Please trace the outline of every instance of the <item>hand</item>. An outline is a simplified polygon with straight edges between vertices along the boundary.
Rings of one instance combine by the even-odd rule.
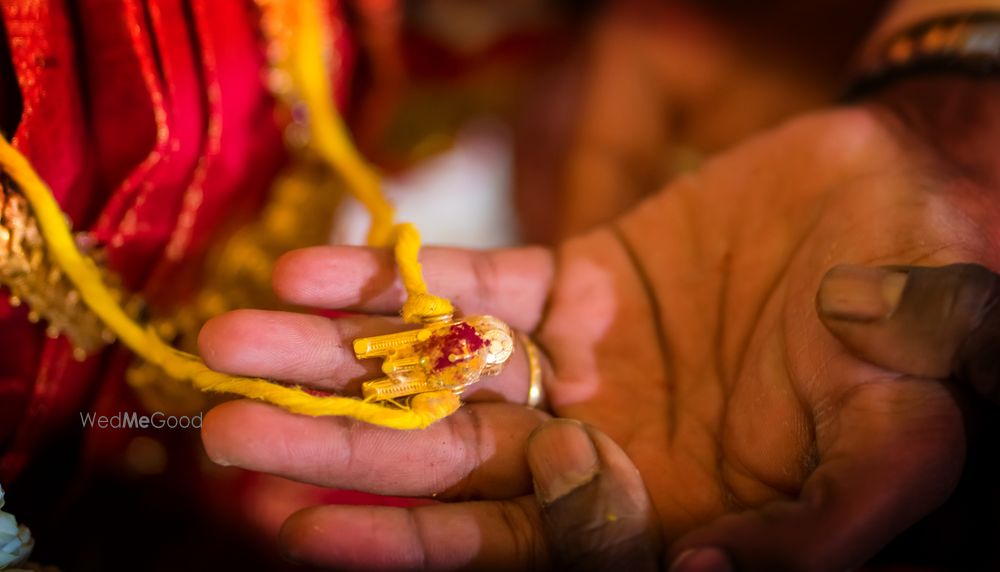
[[[644,478],[669,561],[691,547],[717,547],[741,569],[840,570],[863,562],[889,539],[947,498],[961,471],[965,444],[959,408],[948,389],[933,379],[895,374],[851,355],[824,327],[815,309],[815,294],[826,271],[836,264],[941,264],[969,260],[997,268],[988,240],[997,215],[982,206],[983,190],[969,180],[947,177],[935,154],[883,110],[858,108],[810,116],[747,143],[662,193],[616,224],[567,242],[553,253],[539,249],[478,253],[430,249],[423,256],[432,290],[452,298],[466,314],[490,313],[533,335],[547,355],[545,384],[553,413],[587,422],[620,445]],[[491,564],[505,569],[548,565],[549,552],[532,489],[524,442],[546,415],[518,406],[528,391],[523,358],[469,395],[472,405],[423,432],[398,433],[335,419],[307,419],[256,403],[230,402],[206,415],[203,439],[212,459],[326,485],[465,502],[406,509],[319,507],[291,517],[282,536],[286,549],[303,560],[339,566],[448,568]],[[397,319],[371,316],[332,321],[312,316],[246,311],[226,315],[206,325],[201,338],[202,355],[217,369],[351,391],[375,372],[350,354],[350,339],[398,329]],[[291,254],[281,262],[275,276],[276,291],[292,303],[392,314],[402,301],[388,254],[364,249],[318,248]]]
[[[980,266],[962,264],[939,268],[907,267],[875,268],[842,265],[827,274],[816,297],[821,319],[846,347],[866,361],[906,374],[948,380],[966,400],[978,398],[1000,404],[1000,296],[1000,276]],[[625,505],[631,499],[644,499],[642,484],[628,479],[631,465],[622,455],[613,462],[593,462],[592,448],[571,445],[552,437],[554,427],[563,435],[574,427],[557,420],[544,425],[528,439],[527,453],[547,535],[566,562],[591,564],[586,569],[613,569],[629,555],[634,568],[655,568],[656,558],[650,536],[656,532],[655,522],[635,518],[625,525],[606,517],[612,507]],[[950,499],[946,508],[911,531],[896,556],[913,558],[913,544],[920,544],[923,564],[931,556],[939,566],[950,568],[995,568],[998,562],[989,540],[999,527],[1000,507],[988,502],[997,497],[996,423],[978,423],[968,419],[965,426],[983,434],[973,436],[968,449],[976,456],[976,440],[983,450],[967,466],[962,485],[966,490]],[[715,548],[693,549],[678,557],[685,567],[696,570],[724,570],[729,566],[725,555]],[[588,474],[589,480],[565,493],[566,475]],[[840,309],[847,298],[863,312],[826,312],[823,308]],[[557,488],[560,502],[546,502],[546,494]],[[980,408],[988,420],[997,413],[995,407]],[[537,470],[535,465],[553,458],[558,459],[557,469],[550,460]],[[957,521],[948,517],[956,513],[965,517]],[[965,414],[975,413],[976,407],[969,407]],[[956,537],[962,544],[953,546]]]
[[[827,287],[852,274],[860,290],[877,291],[862,284],[906,280],[888,316],[821,315],[828,326],[852,352],[866,360],[908,374],[946,379],[957,400],[964,405],[967,457],[961,482],[947,503],[892,544],[879,559],[883,562],[918,563],[940,569],[1000,569],[1000,556],[992,540],[1000,529],[1000,460],[995,451],[1000,436],[1000,351],[1000,277],[979,266],[956,265],[940,268],[838,268],[826,278],[820,292],[820,304],[838,288]]]

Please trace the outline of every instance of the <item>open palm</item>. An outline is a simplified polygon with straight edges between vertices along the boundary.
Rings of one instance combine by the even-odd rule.
[[[422,255],[432,291],[450,298],[466,315],[491,314],[532,335],[542,349],[549,410],[558,416],[578,419],[603,431],[622,447],[641,474],[665,543],[674,554],[688,545],[744,543],[732,549],[762,567],[835,570],[860,563],[898,532],[944,500],[959,477],[965,453],[960,409],[944,386],[932,380],[903,377],[855,359],[825,330],[815,309],[816,292],[827,270],[839,264],[935,264],[967,259],[988,264],[984,217],[957,181],[936,177],[924,156],[888,117],[870,109],[851,109],[807,117],[746,143],[670,187],[616,223],[565,243],[556,250],[526,249],[482,253],[429,249]],[[502,375],[479,383],[460,412],[422,432],[396,432],[336,418],[309,419],[253,402],[228,402],[206,416],[203,438],[213,460],[335,487],[454,501],[415,508],[317,507],[291,517],[282,539],[293,556],[319,563],[366,568],[544,567],[548,561],[523,443],[547,415],[523,406],[529,381],[522,351]],[[202,332],[201,352],[213,368],[351,392],[377,372],[351,355],[352,338],[399,330],[400,289],[388,253],[364,249],[325,247],[291,253],[279,264],[274,285],[283,299],[308,306],[357,310],[367,315],[334,320],[302,314],[240,311],[212,320]],[[886,311],[871,299],[833,298],[836,312],[862,316]],[[800,543],[810,561],[767,562],[778,541]],[[830,534],[852,550],[823,551]]]

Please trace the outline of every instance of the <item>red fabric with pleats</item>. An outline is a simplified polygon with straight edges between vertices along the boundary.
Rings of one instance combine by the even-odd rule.
[[[15,146],[29,158],[48,183],[65,211],[74,220],[85,215],[93,185],[93,160],[72,38],[71,25],[65,2],[50,0],[0,2],[0,7],[23,103],[23,113],[14,140]],[[75,362],[64,339],[50,340],[45,337],[43,326],[28,324],[24,307],[11,310],[5,296],[0,302],[0,315],[4,318],[0,328],[0,369],[4,376],[0,383],[0,450],[7,452],[0,459],[0,481],[8,483],[27,462],[33,449],[64,427],[93,390],[92,380],[101,372],[101,359],[94,359],[82,364]]]
[[[0,9],[24,109],[13,140],[46,181],[78,232],[89,232],[106,254],[108,267],[150,302],[178,303],[197,290],[197,272],[192,272],[223,228],[254,216],[286,158],[274,100],[262,82],[266,69],[259,13],[253,2],[202,0],[3,0]],[[17,479],[38,457],[50,471],[52,459],[41,454],[70,435],[80,440],[78,464],[69,459],[64,471],[53,478],[58,487],[84,486],[79,474],[114,475],[131,440],[131,432],[80,428],[81,411],[111,415],[140,408],[123,379],[131,356],[120,347],[111,347],[78,364],[66,339],[47,339],[43,326],[28,323],[25,308],[11,308],[5,296],[0,296],[0,481],[29,506],[41,500],[19,492],[37,489],[35,482],[19,488]],[[308,505],[330,502],[410,504],[414,502],[315,488],[242,474],[235,487],[231,470],[224,479],[196,461],[197,436],[157,435],[175,458],[189,460],[171,469],[171,479],[188,485],[200,505],[249,524],[260,533],[273,534],[281,516]],[[330,0],[328,13],[334,28],[338,64],[332,68],[335,102],[344,110],[354,91],[350,81],[359,57],[340,0]],[[257,508],[277,491],[296,491],[285,495],[265,516]],[[62,493],[42,487],[42,496]],[[107,507],[112,515],[122,507]]]

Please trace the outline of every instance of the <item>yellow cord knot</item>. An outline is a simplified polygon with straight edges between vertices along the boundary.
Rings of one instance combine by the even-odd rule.
[[[405,321],[409,323],[422,323],[439,319],[445,319],[454,314],[454,309],[451,303],[447,300],[427,293],[410,295],[407,300],[403,305],[401,314]]]
[[[401,223],[395,227],[396,238],[395,255],[401,279],[408,295],[402,309],[402,316],[407,323],[421,323],[454,314],[454,308],[449,300],[429,294],[418,257],[421,246],[420,236],[415,226],[409,223]]]

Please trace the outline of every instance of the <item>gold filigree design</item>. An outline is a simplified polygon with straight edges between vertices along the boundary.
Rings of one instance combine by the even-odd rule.
[[[45,333],[53,339],[64,333],[74,346],[74,358],[81,360],[116,340],[114,336],[83,303],[78,292],[60,269],[53,265],[48,255],[45,242],[27,200],[6,177],[1,177],[0,184],[2,191],[0,198],[0,283],[10,291],[10,302],[15,308],[23,304],[29,308],[28,318],[33,324],[44,320],[48,325]],[[135,315],[141,311],[142,303],[138,298],[126,295],[113,276],[105,271],[102,275],[119,302],[128,297],[126,305]],[[86,234],[77,234],[77,245],[99,266],[100,253]]]
[[[500,373],[512,354],[514,348],[513,333],[505,323],[491,316],[477,316],[455,321],[448,315],[425,324],[422,328],[354,340],[353,347],[357,359],[384,358],[381,368],[386,377],[366,382],[362,386],[363,396],[368,400],[391,401],[421,393],[447,390],[459,394],[467,387],[477,382],[484,376],[492,376]]]

